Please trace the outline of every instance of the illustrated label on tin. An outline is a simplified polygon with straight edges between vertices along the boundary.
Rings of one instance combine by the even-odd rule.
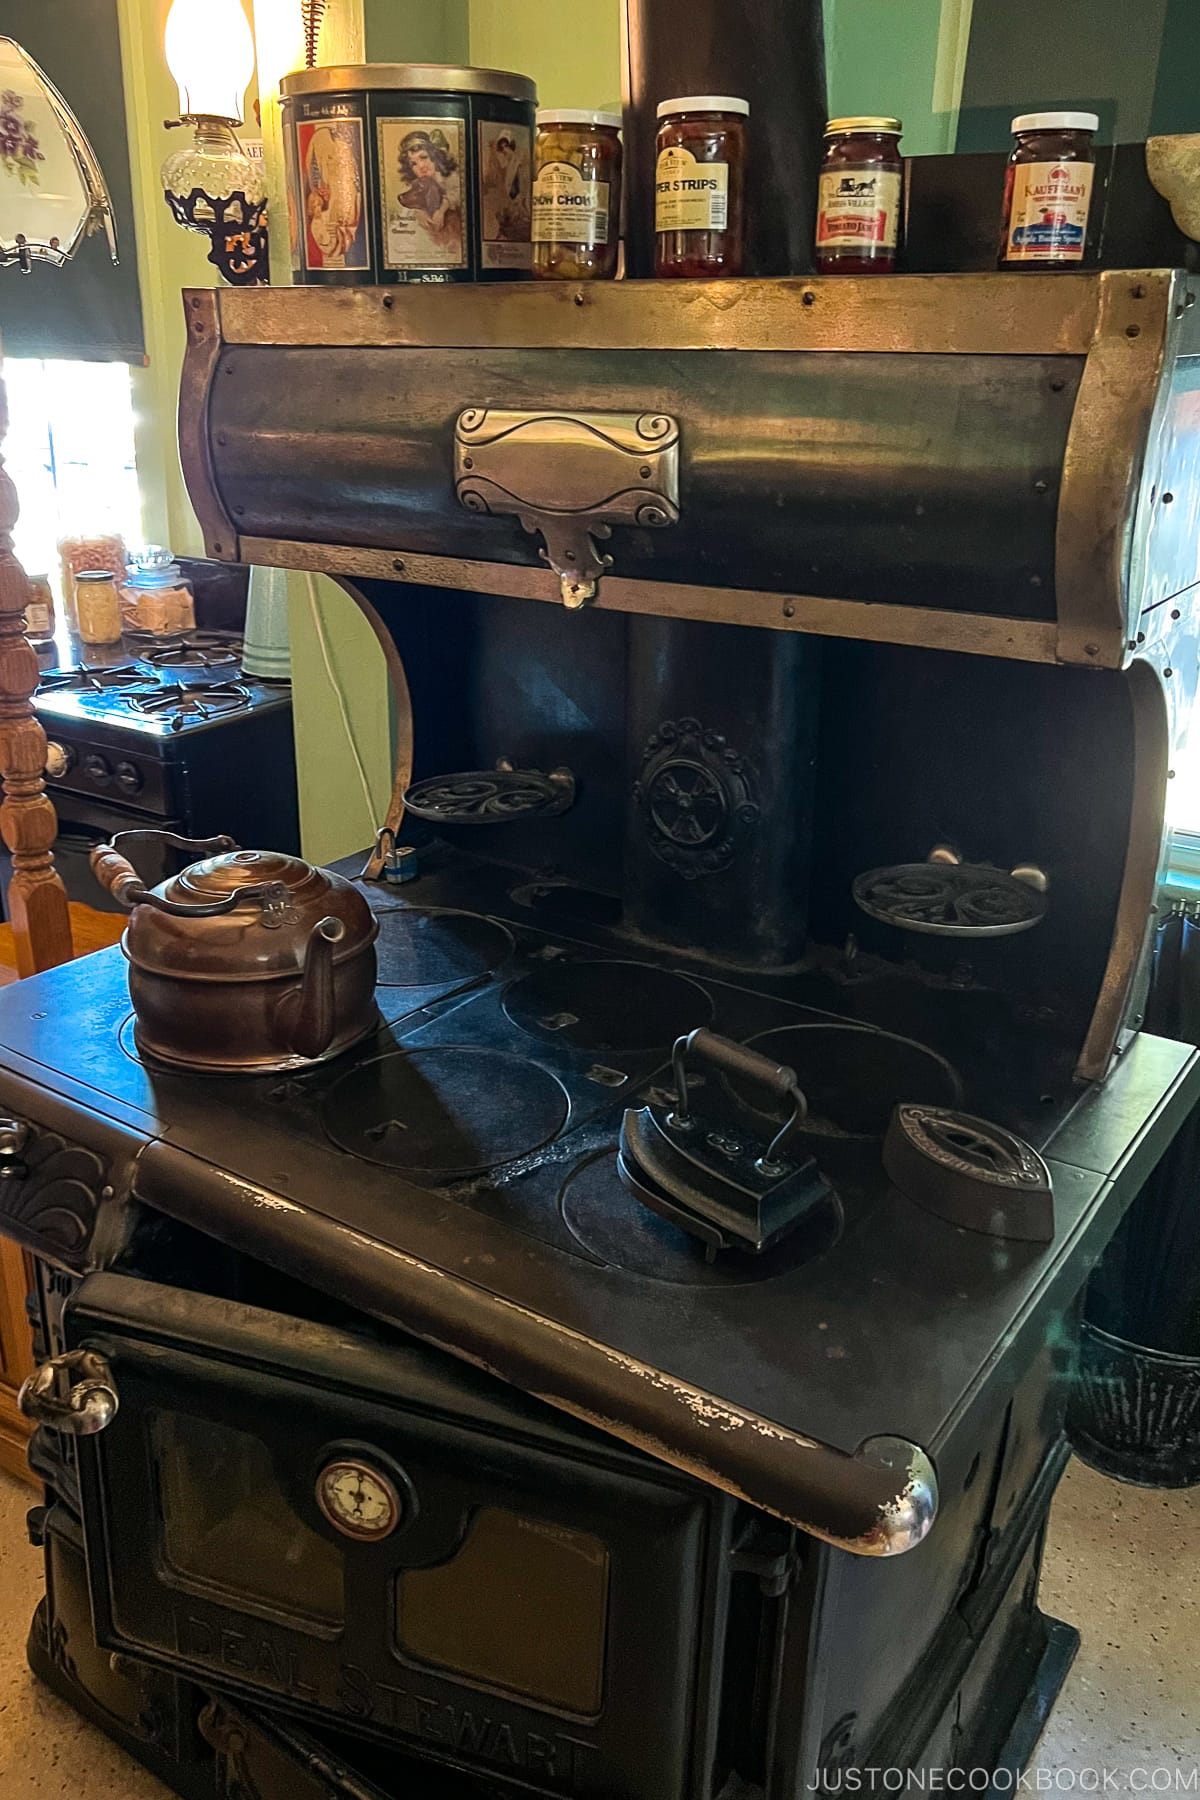
[[[727,227],[729,165],[723,162],[698,162],[690,151],[679,145],[663,149],[656,160],[656,231],[722,231]]]
[[[603,245],[608,243],[609,207],[609,183],[600,181],[588,180],[571,164],[555,160],[539,169],[533,189],[533,242],[538,243],[568,242]]]
[[[480,259],[482,269],[529,269],[532,265],[531,131],[527,126],[483,120],[479,121]]]
[[[1005,259],[1014,262],[1049,262],[1082,261],[1084,251],[1094,172],[1091,163],[1052,161],[1017,164],[1012,171],[1012,191]]]
[[[902,177],[894,171],[884,171],[868,166],[858,169],[842,167],[820,175],[816,243],[818,249],[869,245],[889,249],[896,248]]]
[[[299,121],[296,125],[297,161],[302,212],[302,245],[304,265],[309,271],[371,269],[364,202],[365,188],[365,161],[362,119],[348,114]]]
[[[462,180],[462,169],[466,126],[463,118],[414,119],[378,119],[377,128],[384,264],[389,269],[462,269],[467,262]]]

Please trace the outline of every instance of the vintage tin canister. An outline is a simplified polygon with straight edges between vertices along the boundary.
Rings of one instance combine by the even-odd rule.
[[[531,271],[532,150],[536,87],[522,74],[442,65],[368,64],[316,68],[287,75],[281,83],[288,175],[289,223],[294,280],[308,285],[477,281],[523,278]]]

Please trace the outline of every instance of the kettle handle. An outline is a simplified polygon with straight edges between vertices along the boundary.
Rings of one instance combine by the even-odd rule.
[[[175,848],[207,854],[222,854],[238,848],[236,841],[226,835],[197,841],[169,832],[146,828],[116,833],[108,843],[94,846],[88,860],[96,879],[120,905],[129,909],[144,904],[176,917],[208,918],[231,912],[246,899],[261,898],[267,906],[278,904],[282,890],[279,883],[263,882],[240,886],[213,902],[192,903],[169,900],[146,887],[132,863],[117,847],[123,840],[154,840]]]

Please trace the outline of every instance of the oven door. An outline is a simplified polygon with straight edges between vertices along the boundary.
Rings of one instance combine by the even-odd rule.
[[[726,1617],[732,1502],[425,1347],[368,1337],[126,1277],[101,1273],[83,1282],[67,1310],[67,1344],[97,1353],[119,1405],[106,1429],[80,1440],[80,1480],[98,1640],[249,1700],[270,1701],[483,1775],[547,1793],[668,1800],[712,1792],[718,1652]]]
[[[116,913],[125,912],[98,883],[90,868],[90,851],[98,844],[107,842],[116,832],[145,827],[184,834],[184,823],[176,818],[141,812],[129,806],[89,798],[50,784],[46,792],[57,810],[58,832],[52,847],[56,870],[63,881],[69,898],[95,910]],[[154,886],[176,871],[176,854],[151,842],[139,851],[138,868],[147,886]],[[8,890],[12,874],[11,854],[0,854],[0,889],[6,917],[9,913]]]

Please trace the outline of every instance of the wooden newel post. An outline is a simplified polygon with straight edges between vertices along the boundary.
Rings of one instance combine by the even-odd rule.
[[[0,831],[14,861],[9,894],[9,913],[21,977],[69,961],[73,954],[71,928],[66,891],[54,867],[51,847],[57,834],[56,812],[43,787],[47,740],[30,701],[38,682],[38,660],[25,635],[24,613],[29,593],[28,580],[12,549],[12,533],[19,511],[16,489],[0,457],[0,778],[3,786]],[[7,432],[7,399],[0,364],[0,448]]]

